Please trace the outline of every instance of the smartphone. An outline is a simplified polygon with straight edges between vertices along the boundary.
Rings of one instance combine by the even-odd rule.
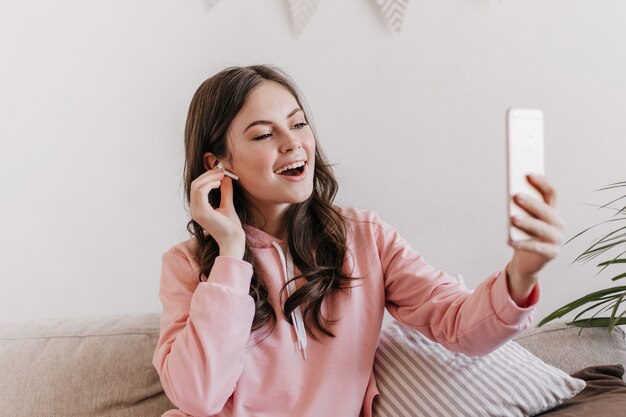
[[[513,197],[520,192],[543,201],[542,195],[528,182],[526,175],[530,173],[545,175],[544,168],[544,139],[543,112],[538,109],[509,108],[507,112],[507,185],[508,202],[507,206],[508,212],[508,237],[513,241],[525,240],[531,238],[528,234],[512,225],[510,220],[511,215],[518,214],[522,216],[529,216],[526,212],[513,201]]]

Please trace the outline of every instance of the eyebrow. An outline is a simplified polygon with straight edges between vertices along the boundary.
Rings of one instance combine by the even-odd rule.
[[[244,133],[250,128],[256,125],[261,124],[267,125],[268,124],[272,124],[272,122],[267,120],[257,120],[248,125],[244,131],[242,132]],[[290,112],[286,117],[287,119],[291,117],[299,111],[303,111],[302,110],[301,108],[296,108]]]

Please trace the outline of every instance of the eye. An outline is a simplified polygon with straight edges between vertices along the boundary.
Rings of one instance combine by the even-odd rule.
[[[307,127],[307,123],[303,122],[300,122],[293,126],[297,128],[297,129],[301,129],[305,127],[306,125]],[[299,126],[301,127],[298,127]]]
[[[255,140],[263,140],[271,136],[271,134],[263,134],[265,135],[258,136],[253,139]]]

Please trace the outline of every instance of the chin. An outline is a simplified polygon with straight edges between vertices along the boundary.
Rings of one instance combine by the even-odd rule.
[[[308,193],[304,195],[296,196],[287,199],[289,203],[293,203],[291,204],[298,203],[302,203],[306,201],[310,198],[313,193],[313,192],[312,188]]]

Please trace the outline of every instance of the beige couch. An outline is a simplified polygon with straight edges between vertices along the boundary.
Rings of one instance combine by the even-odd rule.
[[[159,335],[159,313],[57,320],[46,320],[0,323],[0,416],[15,417],[59,416],[157,417],[170,408],[175,408],[163,393],[157,374],[150,361]],[[626,368],[626,344],[623,331],[616,328],[610,335],[606,329],[586,329],[578,336],[579,329],[569,328],[561,322],[528,330],[515,338],[517,342],[545,361],[570,373],[588,366],[604,364],[622,364]]]

